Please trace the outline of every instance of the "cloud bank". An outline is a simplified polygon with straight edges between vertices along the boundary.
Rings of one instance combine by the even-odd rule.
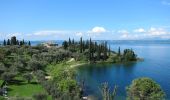
[[[170,39],[170,27],[158,27],[142,28],[130,29],[132,30],[127,29],[111,30],[107,30],[106,28],[99,26],[97,26],[85,31],[61,30],[45,30],[37,31],[30,33],[25,33],[25,34],[22,32],[9,33],[9,34],[0,33],[1,39],[1,40],[9,38],[12,36],[17,36],[19,40],[20,39],[35,40],[64,40],[70,38],[78,39],[81,37],[85,38],[83,39],[88,39],[91,37],[92,39],[99,40],[132,40],[149,39]]]

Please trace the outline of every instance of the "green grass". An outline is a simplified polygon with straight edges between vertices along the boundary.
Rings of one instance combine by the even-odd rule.
[[[13,85],[9,85],[8,88],[9,86],[9,90],[8,94],[9,96],[13,96],[28,97],[32,97],[32,95],[40,92],[45,92],[45,91],[41,85],[37,84],[30,84],[23,82],[25,83],[23,83],[20,85],[15,85],[17,84]]]
[[[66,70],[70,70],[70,71],[75,69],[73,68],[71,68],[71,66],[84,63],[88,63],[85,61],[73,61],[69,62],[65,61],[64,62],[57,64],[52,64],[47,66],[46,70],[49,75],[53,77],[57,75],[59,72],[57,71]]]
[[[21,76],[18,76],[14,78],[17,80],[23,81],[18,83],[13,84],[15,83],[11,84],[8,84],[8,88],[9,88],[8,92],[8,96],[11,97],[19,96],[20,97],[31,97],[35,94],[40,93],[45,93],[47,94],[45,90],[40,84],[36,83],[36,79],[35,78],[30,82],[32,83],[26,83],[28,82],[24,80]],[[51,96],[49,94],[48,96],[48,100],[52,100]]]

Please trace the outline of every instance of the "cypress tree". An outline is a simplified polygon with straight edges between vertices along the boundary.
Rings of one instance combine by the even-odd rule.
[[[101,53],[100,50],[100,44],[97,49],[97,60],[100,60]]]
[[[82,44],[82,49],[84,53],[85,50],[85,41],[83,41]]]
[[[3,45],[6,46],[6,40],[4,39]]]
[[[121,51],[119,46],[118,53],[119,57],[121,55]]]
[[[71,40],[69,36],[69,47],[71,44]]]
[[[108,59],[107,58],[107,42],[105,42],[104,45],[104,60]]]
[[[25,42],[23,38],[22,43],[24,46],[25,44]]]
[[[91,42],[91,55],[93,59],[94,57],[94,44],[95,43]]]
[[[16,37],[14,36],[12,37],[11,38],[11,45],[16,45],[17,43]]]
[[[21,47],[23,45],[23,41],[21,41],[19,43]]]
[[[89,49],[89,59],[91,62],[91,39],[90,37]]]
[[[95,42],[94,47],[94,52],[98,51],[97,50],[97,42]]]
[[[63,44],[62,44],[65,50],[68,48],[68,42],[66,41],[64,41]]]
[[[19,40],[17,40],[16,43],[16,45],[19,45]]]
[[[109,51],[109,57],[111,55],[110,46],[109,44],[109,49],[108,53]]]
[[[10,40],[9,38],[7,41],[7,45],[11,45]]]
[[[74,45],[74,37],[72,40],[72,44]]]
[[[31,46],[31,42],[29,40],[28,45]]]
[[[83,44],[82,43],[82,36],[80,39],[80,53],[82,53]]]

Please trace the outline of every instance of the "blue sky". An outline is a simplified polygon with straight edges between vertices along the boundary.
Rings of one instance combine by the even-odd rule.
[[[79,37],[88,38],[90,37],[94,39],[119,40],[129,40],[136,39],[134,40],[145,39],[170,39],[170,0],[0,0],[0,36],[1,36],[0,40],[6,39],[11,36],[16,35],[19,39],[36,40],[57,40],[68,39],[68,37],[79,39]]]

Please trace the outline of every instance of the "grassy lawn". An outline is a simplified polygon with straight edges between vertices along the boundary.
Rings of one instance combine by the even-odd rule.
[[[67,62],[69,61],[64,61],[64,62],[57,64],[53,65],[55,64],[51,65],[48,65],[46,69],[47,73],[51,76],[53,77],[57,75],[59,72],[57,72],[63,70],[76,71],[73,69],[75,68],[71,66],[82,64],[86,64],[88,62],[84,61],[75,61]]]
[[[24,78],[20,77],[16,77],[15,79],[21,81],[18,83],[12,83],[8,84],[8,96],[11,97],[17,96],[22,97],[31,97],[35,94],[40,93],[46,93],[45,89],[39,84],[36,82],[35,78],[30,82],[32,83],[26,83],[28,82],[22,79]],[[48,96],[48,100],[52,100],[51,96]]]
[[[13,84],[15,85],[9,85],[9,90],[8,94],[9,96],[13,96],[28,97],[32,97],[32,95],[40,92],[45,92],[45,91],[41,85],[37,84],[28,84],[23,82],[23,83],[19,85]]]

